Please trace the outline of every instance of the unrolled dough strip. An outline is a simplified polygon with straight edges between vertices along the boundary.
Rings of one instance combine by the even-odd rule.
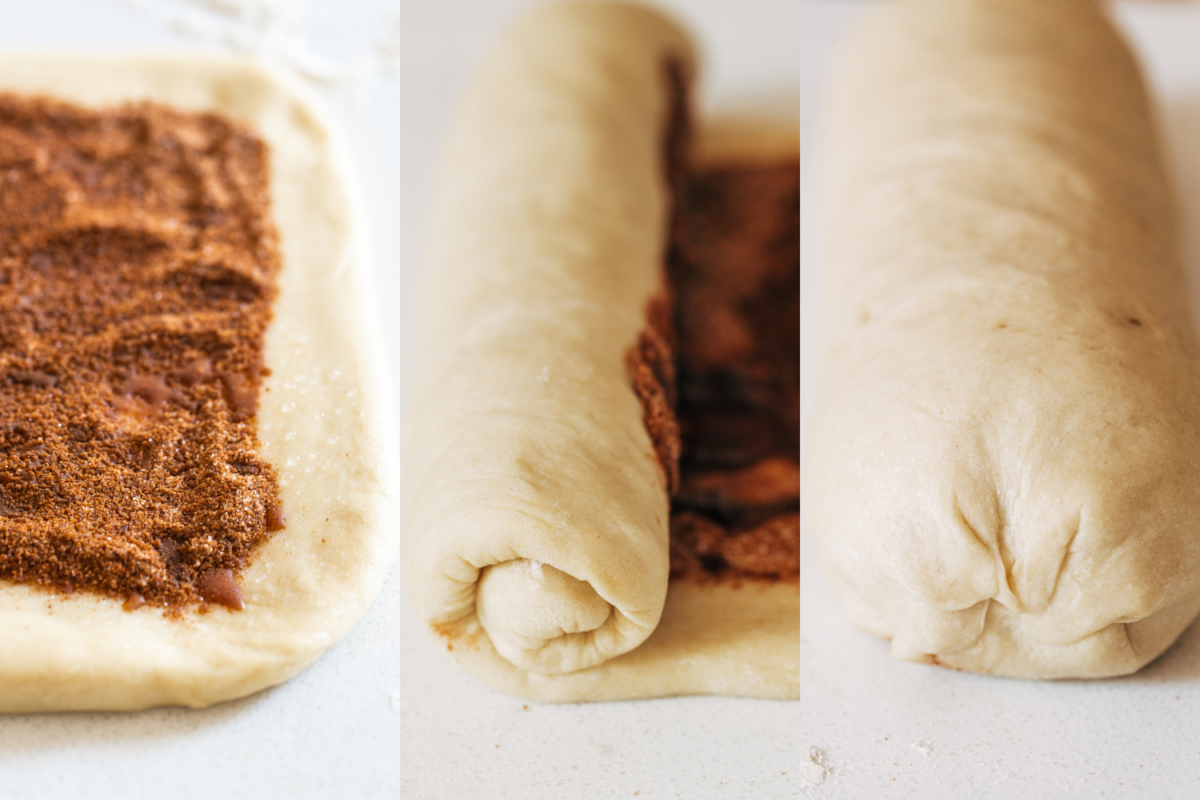
[[[828,574],[854,625],[890,640],[894,657],[1029,679],[1130,674],[1163,652],[1200,610],[1200,354],[1187,307],[1171,197],[1157,145],[1153,113],[1135,61],[1098,3],[1076,0],[901,0],[884,4],[866,22],[847,51],[826,137],[831,229],[823,360],[804,473],[804,507]]]
[[[670,201],[665,153],[679,80],[689,84],[695,70],[691,45],[672,23],[644,7],[621,3],[567,3],[536,10],[515,27],[482,67],[453,130],[434,214],[416,345],[418,373],[406,422],[403,554],[405,581],[418,612],[470,671],[507,691],[554,702],[708,692],[783,697],[796,694],[798,601],[795,586],[683,586],[667,600],[669,504],[666,484],[625,360],[645,325],[648,303],[663,287]]]

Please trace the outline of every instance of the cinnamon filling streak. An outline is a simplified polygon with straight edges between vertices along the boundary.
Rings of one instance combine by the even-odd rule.
[[[49,586],[65,592],[82,589],[124,598],[128,609],[150,602],[175,608],[204,601],[239,609],[243,603],[234,577],[259,543],[284,524],[274,469],[257,454],[255,414],[262,374],[262,339],[270,318],[280,257],[270,213],[267,147],[257,136],[214,114],[183,114],[149,103],[96,112],[43,98],[0,96],[0,578]]]
[[[690,174],[677,194],[668,268],[673,314],[663,312],[661,300],[649,308],[647,327],[636,350],[634,382],[645,411],[645,420],[673,493],[671,520],[671,576],[794,579],[799,569],[799,169],[795,160],[772,164],[721,167]],[[647,375],[661,376],[656,389],[645,389]]]

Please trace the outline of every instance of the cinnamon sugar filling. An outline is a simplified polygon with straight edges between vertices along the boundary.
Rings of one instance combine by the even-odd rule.
[[[149,103],[96,111],[47,99],[0,95],[0,578],[70,591],[87,590],[122,598],[128,610],[149,602],[174,608],[208,601],[239,609],[243,603],[235,578],[258,544],[284,525],[274,468],[259,456],[255,417],[263,369],[262,345],[280,266],[277,235],[270,218],[267,146],[254,134],[215,114],[187,114]]]
[[[643,403],[646,423],[672,488],[671,576],[794,579],[799,573],[799,170],[795,160],[774,164],[724,167],[688,174],[676,199],[668,268],[674,323],[664,334],[661,310],[652,304],[638,351],[647,350],[647,342],[668,341],[670,368],[651,369],[652,357],[642,357],[643,369],[664,376],[656,392],[634,385]],[[662,410],[664,397],[671,397],[670,408]]]

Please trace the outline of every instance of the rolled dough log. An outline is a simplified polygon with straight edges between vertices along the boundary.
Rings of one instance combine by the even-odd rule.
[[[691,45],[674,24],[644,7],[622,3],[565,3],[539,9],[517,24],[482,66],[453,129],[434,212],[416,340],[416,378],[404,434],[404,580],[418,613],[472,673],[510,692],[550,701],[601,700],[687,693],[795,696],[798,670],[798,599],[795,584],[732,587],[684,586],[667,598],[669,495],[625,361],[646,321],[647,304],[664,286],[669,203],[664,147],[674,99],[669,64],[689,83],[695,69]]]
[[[1134,672],[1169,646],[1200,610],[1200,354],[1187,307],[1170,193],[1156,139],[1154,117],[1137,65],[1098,3],[1081,0],[901,0],[882,5],[859,30],[846,53],[826,136],[831,237],[822,366],[803,483],[805,509],[827,573],[855,626],[890,640],[894,657],[1027,678],[1103,677]]]
[[[624,5],[582,4],[543,8],[519,23],[482,68],[457,121],[434,214],[416,350],[419,354],[405,459],[406,579],[421,614],[438,626],[477,618],[501,656],[519,667],[553,675],[593,666],[641,644],[654,628],[662,612],[668,577],[668,504],[664,480],[627,373],[624,356],[644,325],[647,303],[662,286],[668,198],[663,169],[664,132],[670,110],[666,65],[673,59],[691,73],[691,48],[673,25],[647,11]]]

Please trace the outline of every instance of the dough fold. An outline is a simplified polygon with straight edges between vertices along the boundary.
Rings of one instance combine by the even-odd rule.
[[[482,66],[454,125],[433,214],[421,313],[416,334],[417,364],[405,442],[404,576],[418,614],[454,641],[482,631],[488,640],[483,672],[512,667],[545,675],[576,672],[630,651],[652,634],[662,614],[668,581],[668,500],[666,483],[627,372],[626,357],[646,323],[647,304],[662,287],[670,200],[664,148],[676,98],[672,73],[687,81],[694,70],[691,46],[675,25],[639,5],[575,2],[539,9],[517,24]]]
[[[1036,678],[1098,677],[1131,673],[1162,653],[1200,610],[1200,363],[1177,246],[1173,204],[1154,131],[1154,115],[1134,59],[1098,3],[1073,0],[897,0],[881,4],[857,33],[845,54],[825,137],[829,231],[822,362],[803,475],[804,508],[826,570],[854,625],[890,640],[895,657],[1009,676]]]

